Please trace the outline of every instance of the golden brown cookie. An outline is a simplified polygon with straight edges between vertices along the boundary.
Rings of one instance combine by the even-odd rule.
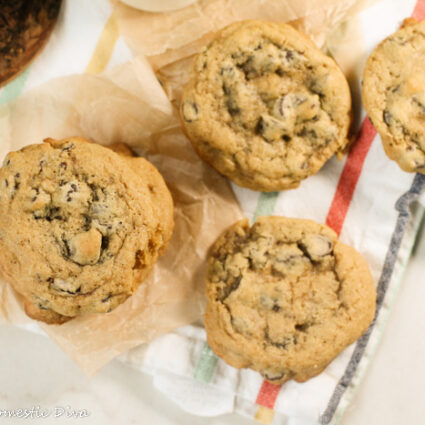
[[[19,74],[34,58],[44,45],[48,39],[56,21],[60,8],[61,0],[3,0],[0,5],[0,86],[6,83],[12,78]]]
[[[343,151],[347,146],[349,129],[351,121],[351,98],[348,84],[343,74],[335,62],[319,50],[307,37],[288,25],[255,21],[242,21],[230,25],[219,32],[214,40],[200,52],[194,60],[191,81],[184,91],[181,103],[181,119],[184,130],[201,158],[210,164],[238,185],[256,190],[269,191],[283,190],[297,187],[303,179],[316,173],[333,154]]]
[[[362,94],[363,103],[369,117],[381,137],[384,149],[389,158],[397,162],[404,171],[425,173],[425,135],[424,131],[425,115],[425,78],[424,74],[425,60],[425,21],[418,22],[409,18],[400,29],[380,43],[373,51],[367,61],[364,72]]]
[[[71,138],[62,140],[47,139],[43,144],[31,145],[7,155],[0,171],[0,268],[3,275],[26,300],[24,309],[31,317],[50,323],[60,323],[85,313],[109,312],[127,299],[137,288],[164,250],[171,237],[173,226],[173,206],[171,196],[162,177],[153,165],[144,159],[128,156],[129,152],[117,147],[121,154],[81,138]]]
[[[280,384],[290,379],[302,382],[318,374],[332,361],[335,356],[365,332],[374,317],[376,293],[368,266],[362,256],[352,248],[338,241],[336,233],[326,226],[313,221],[280,217],[261,217],[251,228],[247,219],[238,222],[222,234],[213,246],[209,260],[207,274],[207,304],[205,320],[208,342],[214,352],[232,366],[238,368],[251,368],[261,373],[263,377],[273,383]]]

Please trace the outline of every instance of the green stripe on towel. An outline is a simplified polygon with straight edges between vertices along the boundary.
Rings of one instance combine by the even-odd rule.
[[[214,375],[218,359],[213,352],[207,343],[205,343],[202,349],[194,374],[194,378],[200,382],[209,383],[211,382]],[[259,197],[256,209],[254,215],[254,222],[258,216],[266,215],[270,215],[273,213],[279,192],[273,192],[269,193],[261,193]]]
[[[20,95],[24,87],[31,69],[27,68],[23,73],[6,85],[0,93],[0,105],[9,102],[14,99]]]
[[[206,383],[210,383],[214,374],[216,366],[218,359],[213,352],[207,343],[205,343],[202,349],[200,357],[197,365],[195,371],[194,378],[199,381]]]
[[[255,222],[259,216],[267,216],[272,214],[274,210],[279,194],[279,192],[269,192],[271,193],[262,192],[259,197],[255,213],[254,214],[253,221]]]

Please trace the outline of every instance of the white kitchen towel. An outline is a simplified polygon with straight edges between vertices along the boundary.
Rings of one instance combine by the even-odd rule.
[[[136,348],[124,355],[122,359],[144,371],[154,375],[154,386],[187,411],[197,415],[210,416],[233,412],[251,416],[264,423],[290,425],[337,424],[352,397],[371,360],[383,329],[412,247],[417,229],[423,214],[423,207],[414,201],[419,199],[425,184],[425,176],[404,173],[385,156],[379,136],[362,110],[363,119],[357,139],[343,163],[339,163],[336,159],[331,159],[317,175],[304,181],[298,189],[279,193],[259,194],[233,186],[246,215],[254,221],[257,216],[273,214],[312,219],[326,223],[340,234],[341,240],[359,250],[369,262],[378,293],[376,318],[367,333],[343,352],[318,376],[304,383],[288,382],[281,387],[267,383],[255,372],[248,370],[235,370],[216,357],[206,343],[205,331],[202,326],[188,326],[158,338],[147,346]],[[364,62],[367,56],[376,44],[398,28],[404,18],[412,15],[419,20],[425,17],[425,1],[383,1],[366,10],[359,17],[366,48],[363,57],[358,59]],[[359,86],[360,79],[351,83]]]
[[[322,374],[302,384],[290,382],[281,387],[264,382],[258,373],[248,370],[237,370],[228,366],[214,355],[206,343],[205,332],[201,323],[179,329],[158,338],[149,344],[133,349],[120,358],[139,370],[154,375],[154,386],[187,411],[197,415],[210,416],[234,412],[257,418],[261,422],[285,425],[336,424],[350,401],[371,359],[382,332],[411,250],[418,225],[423,214],[423,207],[416,203],[425,183],[425,176],[404,173],[385,155],[379,137],[368,119],[363,118],[358,137],[345,161],[330,160],[318,174],[304,181],[298,189],[279,193],[258,193],[234,186],[235,193],[246,215],[253,221],[257,216],[274,214],[312,219],[326,223],[338,232],[342,241],[354,247],[364,255],[370,266],[378,291],[378,306],[375,321],[366,335],[339,355]],[[20,94],[56,76],[87,72],[96,73],[130,59],[131,55],[119,33],[108,0],[65,0],[58,23],[48,44],[27,71],[0,91],[0,104],[11,100]],[[419,19],[425,18],[425,0],[385,0],[362,12],[360,16],[366,50],[364,57],[356,59],[363,61],[376,43],[396,29],[404,18],[412,14]],[[78,29],[82,27],[91,29],[82,36]],[[359,79],[352,83],[356,92],[360,83]]]

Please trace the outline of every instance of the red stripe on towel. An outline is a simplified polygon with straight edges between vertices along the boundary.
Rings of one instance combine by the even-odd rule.
[[[339,235],[341,231],[359,178],[362,170],[365,159],[372,143],[376,135],[376,131],[369,119],[366,117],[363,121],[359,135],[356,141],[353,145],[349,153],[338,183],[334,197],[330,207],[326,221],[327,225],[335,230]],[[273,409],[281,387],[281,385],[274,385],[264,380],[257,396],[256,403],[263,406]],[[418,0],[411,15],[415,19],[420,21],[425,19],[425,0]]]
[[[281,385],[276,385],[264,380],[258,393],[256,401],[256,404],[272,409],[274,408],[275,402],[281,387]]]
[[[368,118],[365,118],[362,124],[360,132],[347,157],[346,162],[340,176],[338,184],[326,220],[326,224],[340,234],[348,210],[362,170],[365,159],[372,143],[376,135],[376,131]],[[264,380],[257,395],[256,404],[273,409],[281,387],[281,385],[275,385]]]
[[[411,16],[415,19],[419,21],[425,19],[425,0],[418,0],[415,6]]]
[[[368,118],[365,118],[362,124],[360,132],[356,141],[353,145],[349,153],[338,183],[326,220],[327,225],[340,234],[358,181],[362,170],[365,159],[372,143],[376,135],[376,131]]]

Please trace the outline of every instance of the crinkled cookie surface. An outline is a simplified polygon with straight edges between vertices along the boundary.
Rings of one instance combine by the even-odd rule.
[[[62,140],[49,139],[43,144],[31,145],[7,155],[0,171],[0,266],[3,275],[26,300],[26,311],[31,317],[51,323],[60,323],[84,313],[110,311],[127,299],[136,289],[165,248],[171,236],[173,227],[173,206],[171,196],[161,176],[154,166],[142,158],[120,155],[105,147],[77,138]]]
[[[367,328],[374,317],[376,293],[368,266],[360,254],[352,248],[339,242],[335,233],[326,226],[307,220],[278,217],[261,217],[253,226],[249,226],[248,220],[242,220],[223,233],[212,248],[207,274],[207,294],[208,300],[205,322],[209,344],[215,353],[236,368],[251,368],[259,372],[269,381],[278,384],[289,380],[304,381],[320,373],[340,351],[357,339]]]
[[[316,173],[334,153],[344,150],[348,142],[348,134],[351,121],[351,97],[347,81],[335,62],[319,50],[307,37],[288,25],[253,21],[243,21],[231,25],[219,32],[214,40],[198,54],[194,61],[191,81],[184,91],[181,104],[181,118],[183,127],[198,154],[220,172],[241,186],[264,191],[282,190],[297,187],[303,179]]]
[[[405,21],[402,28],[387,38],[376,47],[368,59],[364,71],[362,97],[364,106],[371,120],[381,137],[386,154],[400,166],[404,171],[425,173],[425,135],[424,131],[425,115],[425,21],[419,22],[410,19]]]

